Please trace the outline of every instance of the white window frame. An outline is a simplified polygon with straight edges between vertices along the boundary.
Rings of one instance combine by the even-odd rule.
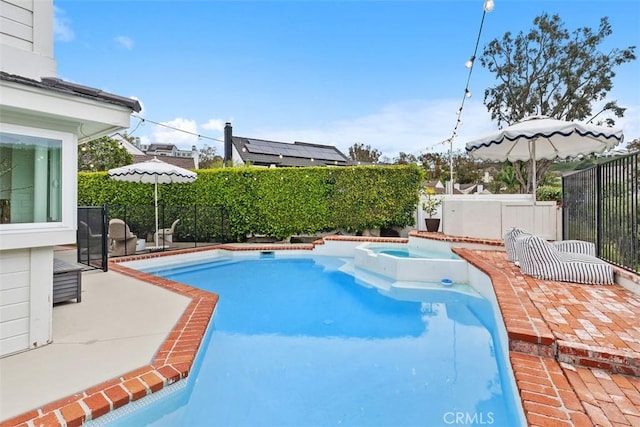
[[[36,231],[40,232],[51,231],[67,231],[76,229],[77,209],[77,137],[71,133],[17,125],[5,123],[0,123],[0,132],[3,132],[62,141],[61,158],[61,222],[0,224],[0,237],[8,233],[13,234],[19,231]]]

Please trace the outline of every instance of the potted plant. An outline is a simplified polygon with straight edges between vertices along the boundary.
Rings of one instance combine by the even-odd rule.
[[[425,187],[420,193],[427,198],[421,202],[421,206],[428,216],[428,218],[425,218],[425,224],[428,232],[437,232],[439,228],[440,222],[440,218],[432,218],[437,212],[437,208],[442,205],[443,200],[442,197],[436,195],[435,189],[429,187]]]

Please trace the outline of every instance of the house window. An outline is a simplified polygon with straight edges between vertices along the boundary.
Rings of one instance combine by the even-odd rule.
[[[39,223],[62,222],[62,217],[62,139],[50,138],[40,136],[6,132],[2,131],[0,135],[0,224]]]

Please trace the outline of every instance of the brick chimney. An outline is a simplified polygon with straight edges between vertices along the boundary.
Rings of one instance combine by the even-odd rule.
[[[223,162],[225,166],[232,160],[232,128],[231,123],[227,122],[224,128],[224,155]]]

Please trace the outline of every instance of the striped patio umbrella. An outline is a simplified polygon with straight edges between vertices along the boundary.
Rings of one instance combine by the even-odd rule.
[[[186,169],[167,163],[156,158],[142,162],[108,170],[108,176],[113,179],[121,181],[145,183],[154,183],[155,224],[156,236],[158,231],[158,184],[173,183],[189,183],[195,181],[197,177],[196,173]]]

